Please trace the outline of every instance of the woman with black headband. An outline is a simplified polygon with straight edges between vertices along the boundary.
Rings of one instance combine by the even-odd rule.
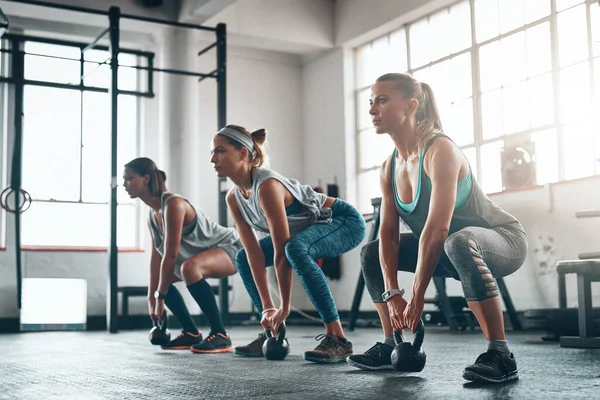
[[[265,330],[276,332],[290,314],[292,267],[325,325],[326,333],[317,337],[321,342],[314,350],[305,352],[304,359],[312,362],[323,363],[343,362],[348,355],[352,354],[352,343],[346,339],[330,289],[323,273],[314,260],[321,258],[336,257],[358,246],[365,236],[366,224],[361,214],[354,207],[340,199],[329,197],[324,194],[315,192],[311,187],[262,167],[265,161],[265,154],[262,147],[266,138],[266,131],[261,129],[251,133],[241,126],[228,125],[214,136],[211,160],[218,176],[229,178],[235,185],[227,195],[227,203],[233,215],[244,248],[237,253],[236,264],[245,286],[255,306],[262,316],[261,323]],[[238,347],[234,350],[238,355],[260,357],[265,335],[261,333],[258,338],[247,346]],[[266,267],[274,265],[279,287],[280,305],[276,307],[270,295]],[[253,229],[269,235],[258,240]]]

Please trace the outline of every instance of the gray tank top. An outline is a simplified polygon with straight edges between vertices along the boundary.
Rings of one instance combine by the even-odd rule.
[[[471,192],[466,202],[461,208],[454,210],[449,230],[449,235],[467,227],[480,227],[497,230],[502,235],[508,233],[519,234],[526,238],[526,233],[518,220],[513,216],[494,204],[481,189],[471,171],[472,181]],[[430,185],[422,184],[415,208],[412,212],[404,212],[398,202],[396,193],[394,194],[397,213],[402,220],[411,230],[415,236],[420,237],[424,228],[428,216],[431,197]],[[444,252],[439,262],[454,279],[460,280],[459,275]],[[424,148],[422,158],[435,139],[448,136],[442,134],[433,137]],[[422,162],[419,173],[421,182],[425,182],[426,174]],[[392,175],[392,180],[396,179]]]
[[[473,226],[487,228],[497,228],[501,227],[511,231],[515,230],[525,233],[525,232],[519,221],[513,216],[495,205],[481,189],[472,173],[472,185],[471,192],[465,204],[460,208],[454,211],[450,225],[449,234],[454,233],[466,227]],[[404,212],[396,199],[395,202],[397,211],[399,216],[408,226],[417,237],[420,237],[424,228],[428,215],[431,196],[431,191],[428,185],[422,184],[416,206],[412,212]],[[427,150],[436,138],[449,136],[443,135],[437,135],[430,140],[424,148],[422,158]],[[425,170],[421,162],[421,167],[419,173],[421,182],[425,182],[426,178]],[[396,177],[392,175],[392,183]]]
[[[256,167],[252,173],[252,192],[250,198],[246,199],[237,186],[232,189],[241,214],[243,218],[250,226],[259,231],[266,233],[270,233],[268,223],[265,215],[260,206],[258,195],[258,190],[263,183],[270,179],[275,179],[282,183],[285,187],[293,196],[297,200],[302,204],[304,211],[298,214],[290,215],[287,218],[291,237],[315,223],[331,223],[332,212],[330,208],[322,208],[327,198],[327,194],[315,192],[310,186],[301,184],[296,180],[291,178],[287,178],[272,170]]]
[[[214,222],[199,212],[192,206],[196,214],[194,220],[183,227],[179,250],[176,260],[176,265],[179,266],[185,261],[200,252],[221,246],[234,244],[240,239],[235,228],[224,227]],[[164,237],[160,231],[153,212],[150,208],[148,221],[154,240],[156,249],[162,257],[164,253]],[[165,208],[168,201],[173,198],[178,197],[188,200],[179,195],[171,193],[164,193],[161,198],[161,211],[163,232],[165,225]]]

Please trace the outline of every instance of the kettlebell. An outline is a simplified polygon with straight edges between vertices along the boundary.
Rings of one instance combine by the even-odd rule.
[[[426,363],[426,355],[422,348],[422,345],[424,337],[424,328],[423,321],[420,319],[416,330],[413,343],[404,341],[402,335],[402,331],[394,331],[394,336],[396,345],[391,355],[391,363],[396,371],[411,372],[419,372],[423,370]]]
[[[165,345],[169,343],[171,336],[171,334],[168,328],[167,315],[165,311],[160,321],[153,321],[153,327],[149,333],[149,338],[150,342],[154,345]]]
[[[267,338],[263,344],[262,349],[263,354],[267,360],[284,360],[289,353],[290,350],[288,341],[285,337],[285,324],[280,324],[278,331],[278,336],[274,338],[270,331],[266,331]]]

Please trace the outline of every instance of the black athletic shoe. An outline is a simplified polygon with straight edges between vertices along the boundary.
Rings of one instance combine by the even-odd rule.
[[[220,353],[231,352],[233,349],[232,343],[228,334],[217,333],[209,336],[203,341],[191,347],[191,351],[195,353]]]
[[[391,362],[391,355],[393,348],[385,343],[377,342],[374,346],[369,349],[363,354],[355,354],[347,357],[346,361],[350,365],[365,370],[389,370],[393,369]]]
[[[202,341],[203,339],[201,332],[194,334],[187,332],[182,332],[181,334],[167,344],[161,346],[162,349],[167,350],[188,350],[194,345]]]
[[[495,350],[489,350],[485,353],[481,354],[473,365],[466,367],[463,373],[463,378],[470,381],[481,383],[500,383],[512,380],[518,379],[518,371],[515,359],[513,353],[508,354],[499,352]]]
[[[234,353],[241,356],[250,357],[263,357],[262,347],[264,342],[266,341],[267,337],[265,332],[261,332],[256,339],[247,345],[243,346],[238,346],[234,348]]]

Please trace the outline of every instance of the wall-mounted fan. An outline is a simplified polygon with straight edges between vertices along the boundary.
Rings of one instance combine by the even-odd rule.
[[[536,181],[535,147],[533,142],[523,140],[522,141],[506,142],[501,151],[501,169],[503,190],[535,185]]]

